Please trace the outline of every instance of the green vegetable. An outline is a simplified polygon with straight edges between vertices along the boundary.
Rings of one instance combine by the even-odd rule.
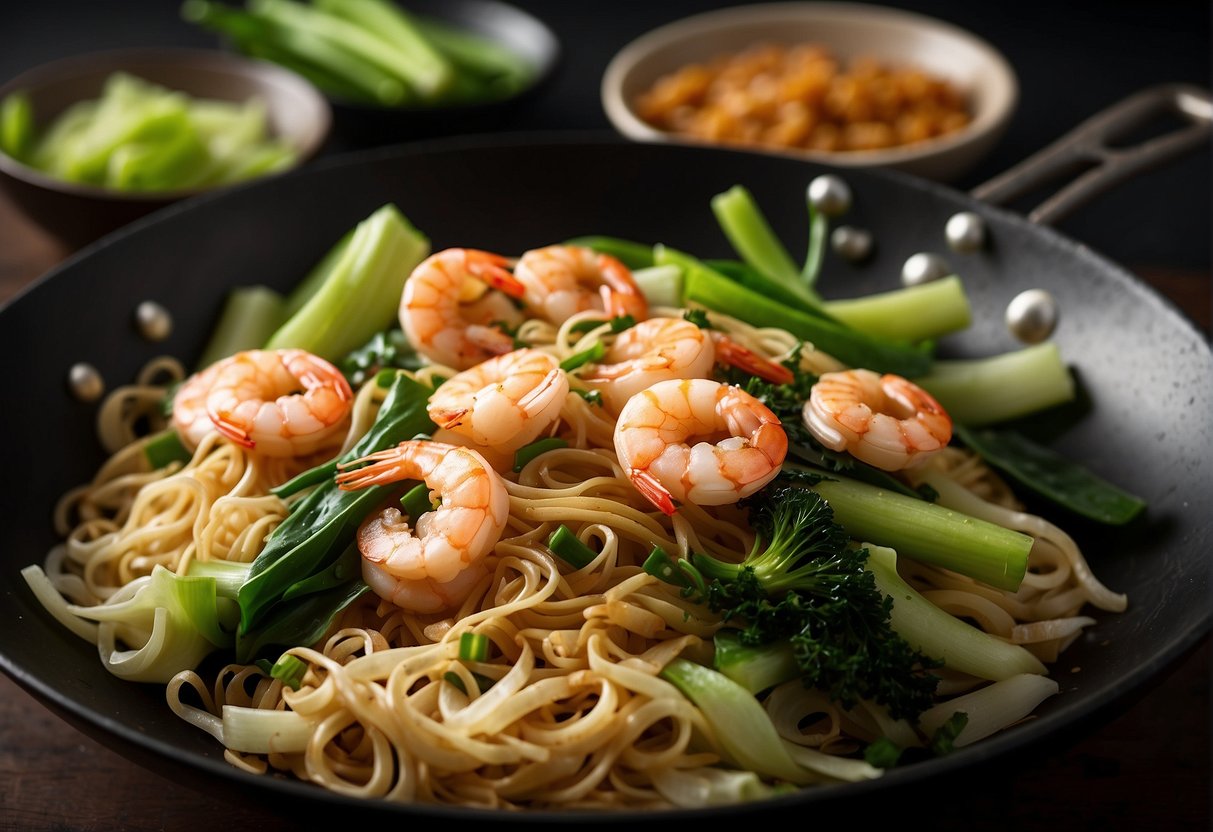
[[[323,283],[303,306],[275,332],[266,345],[267,349],[294,347],[303,349],[332,361],[337,361],[391,325],[395,317],[404,282],[413,269],[430,253],[429,240],[413,227],[394,205],[388,204],[379,209],[355,228],[354,233],[333,263]]]
[[[656,249],[656,258],[659,264],[672,263],[683,267],[686,281],[684,301],[700,304],[716,311],[731,315],[755,326],[774,326],[782,328],[849,365],[911,377],[924,375],[932,364],[929,356],[908,345],[876,339],[830,320],[808,314],[756,293],[713,271],[691,256],[659,245]]]
[[[738,185],[714,197],[711,202],[712,209],[722,229],[732,245],[746,263],[779,286],[784,292],[797,298],[800,306],[821,307],[821,299],[796,265],[770,227],[749,191],[742,186]]]
[[[929,374],[923,374],[913,380],[941,403],[955,422],[974,427],[1005,421],[1073,400],[1075,396],[1074,382],[1054,342],[1046,342],[987,358],[936,361]]]
[[[801,273],[802,280],[809,286],[813,288],[818,280],[824,260],[829,223],[829,219],[826,215],[815,208],[806,190],[806,201],[809,220],[809,230],[806,254]]]
[[[394,327],[390,330],[375,333],[367,343],[348,354],[337,363],[339,368],[353,387],[358,387],[384,369],[399,369],[416,370],[420,365],[420,360],[400,328]]]
[[[833,321],[832,317],[826,310],[827,301],[818,306],[810,306],[804,303],[802,299],[787,290],[781,283],[772,280],[747,263],[741,261],[725,259],[711,259],[702,261],[705,266],[752,291],[769,299],[781,302],[791,308],[809,315]]]
[[[745,644],[739,631],[734,629],[720,629],[714,637],[714,668],[742,686],[753,695],[799,676],[800,672],[795,651],[791,643],[786,641],[760,645]]]
[[[186,463],[192,458],[192,454],[184,447],[176,430],[167,429],[149,438],[143,448],[144,455],[153,470],[157,470],[175,462]]]
[[[741,563],[728,563],[694,552],[683,572],[696,571],[704,582],[703,599],[729,623],[740,626],[738,638],[743,645],[755,646],[789,641],[804,684],[827,691],[831,698],[849,707],[866,698],[887,706],[894,717],[913,717],[930,706],[937,679],[921,672],[934,664],[900,637],[890,624],[891,601],[879,591],[865,564],[868,552],[850,547],[848,533],[834,520],[832,508],[814,492],[790,486],[776,486],[746,500],[750,523],[757,535],[754,546]]]
[[[271,138],[264,105],[254,98],[242,104],[191,97],[118,71],[106,79],[100,98],[75,103],[56,118],[39,141],[28,124],[23,128],[19,104],[10,121],[24,160],[33,167],[65,181],[125,191],[163,191],[200,188],[240,181],[292,165],[298,156],[289,145]]]
[[[684,281],[682,269],[674,265],[644,267],[633,272],[633,279],[644,296],[647,303],[651,306],[663,306],[674,307],[681,306],[683,302]]]
[[[31,150],[34,142],[34,126],[32,106],[28,94],[23,91],[18,91],[10,94],[0,101],[0,151],[19,161],[24,161]]]
[[[671,682],[698,707],[712,729],[714,739],[730,762],[746,770],[793,783],[806,783],[814,778],[791,758],[762,705],[745,689],[718,672],[678,657],[670,662],[660,673],[661,677]]]
[[[181,9],[183,19],[229,38],[237,48],[249,55],[273,61],[299,72],[327,92],[355,101],[391,106],[403,103],[409,90],[400,78],[312,29],[292,25],[261,13],[235,9],[207,0],[185,0]]]
[[[879,737],[864,749],[864,760],[869,764],[877,768],[886,769],[896,767],[903,750],[893,741],[887,737]]]
[[[351,24],[351,29],[369,33],[390,49],[391,53],[367,52],[368,46],[359,38],[355,40],[352,32],[325,20],[326,33],[334,37],[341,36],[344,46],[347,42],[351,51],[359,51],[369,60],[382,62],[383,67],[399,74],[401,78],[418,91],[423,99],[433,99],[445,92],[454,81],[454,70],[449,61],[418,29],[411,16],[402,8],[389,0],[313,0],[316,8]]]
[[[1031,537],[920,499],[916,499],[841,477],[808,486],[831,505],[835,520],[845,528],[851,537],[884,546],[895,546],[901,555],[963,574],[1000,589],[1017,591],[1026,571],[1028,554],[1033,544]]]
[[[570,372],[579,368],[589,363],[600,361],[605,355],[605,347],[601,341],[595,341],[592,347],[569,356],[560,362],[560,368],[566,372]]]
[[[431,18],[416,16],[412,22],[420,34],[452,63],[458,72],[457,81],[476,81],[470,88],[478,97],[501,98],[522,90],[534,77],[534,70],[528,62],[511,50],[489,39]]]
[[[547,437],[533,442],[519,449],[515,454],[514,471],[519,472],[535,458],[551,450],[568,447],[567,441],[558,437]]]
[[[566,526],[562,524],[549,537],[547,543],[548,547],[552,552],[577,569],[585,568],[599,555],[579,540],[573,532]]]
[[[284,298],[272,289],[260,286],[234,288],[228,296],[218,322],[199,359],[197,366],[203,368],[243,350],[260,349],[285,320]]]
[[[463,661],[471,661],[482,662],[487,660],[490,641],[486,635],[472,632],[465,632],[461,634],[459,648],[459,659]]]
[[[912,342],[940,337],[967,328],[971,322],[971,309],[960,278],[952,276],[943,279],[882,293],[876,293],[853,299],[827,301],[823,306],[833,318],[854,329],[872,336],[891,340]]]
[[[1046,674],[1046,668],[1026,649],[988,634],[945,611],[928,600],[907,584],[896,571],[897,553],[891,548],[866,544],[868,551],[867,566],[879,591],[891,599],[891,622],[896,632],[918,651],[940,661],[946,667],[987,680],[998,681],[1023,673]]]
[[[434,506],[430,495],[432,490],[424,483],[419,483],[407,490],[400,500],[401,508],[413,524],[424,514],[434,510]]]
[[[396,77],[423,99],[431,99],[439,95],[452,83],[453,75],[449,63],[422,39],[415,36],[403,14],[397,17],[380,4],[358,0],[342,0],[340,17],[332,8],[319,8],[288,0],[249,0],[248,7],[250,11],[283,27],[314,35]]]
[[[1144,511],[1145,502],[1100,478],[1079,464],[1067,459],[1014,431],[986,429],[969,429],[957,424],[954,430],[962,442],[985,460],[1018,483],[1058,505],[1090,519],[1106,524],[1124,525]]]
[[[253,563],[248,579],[239,590],[241,624],[237,639],[237,656],[244,662],[268,645],[302,645],[319,636],[333,616],[368,589],[359,577],[301,596],[297,587],[318,574],[325,574],[345,553],[361,520],[384,499],[385,485],[354,491],[341,491],[329,475],[294,506],[286,519],[277,527]],[[391,446],[422,431],[434,429],[425,410],[431,389],[399,374],[382,404],[377,419],[368,433],[340,460],[345,463]],[[332,464],[321,468],[331,473]]]
[[[270,677],[282,681],[285,686],[297,691],[302,683],[303,677],[308,669],[307,663],[293,655],[285,654],[272,666],[269,672]]]
[[[590,248],[595,251],[613,256],[633,271],[650,268],[656,265],[652,245],[645,244],[610,236],[595,235],[577,237],[567,240],[565,244]]]
[[[166,683],[179,672],[193,669],[215,649],[230,646],[237,616],[234,602],[217,596],[215,579],[207,577],[182,577],[157,564],[148,577],[139,579],[123,590],[126,600],[90,606],[65,605],[67,612],[80,618],[113,624],[130,649],[119,650],[112,638],[99,641],[103,664],[111,673],[131,681]]]

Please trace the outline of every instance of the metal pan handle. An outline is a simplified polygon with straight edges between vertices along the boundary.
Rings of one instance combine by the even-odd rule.
[[[1213,102],[1208,91],[1191,85],[1167,84],[1144,90],[1097,114],[1045,148],[1009,170],[972,190],[973,197],[994,204],[1001,204],[1062,180],[1071,180],[1028,214],[1028,219],[1039,224],[1051,224],[1063,218],[1095,196],[1126,179],[1208,144],[1213,129]],[[1130,146],[1115,146],[1119,140],[1165,116],[1178,116],[1187,123],[1175,130]]]

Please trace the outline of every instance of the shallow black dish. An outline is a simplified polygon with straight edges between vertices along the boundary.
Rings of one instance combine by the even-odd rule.
[[[360,807],[359,821],[373,813],[500,821],[550,822],[690,819],[705,813],[517,814],[352,802],[296,781],[242,774],[223,761],[219,745],[168,712],[160,686],[126,684],[106,674],[91,647],[66,631],[41,609],[17,572],[52,546],[51,505],[65,489],[89,478],[102,458],[93,433],[94,407],[71,400],[64,385],[68,368],[79,360],[95,363],[111,387],[126,382],[153,355],[197,356],[230,286],[260,281],[283,290],[299,278],[347,228],[391,200],[440,247],[460,245],[510,252],[580,234],[599,233],[662,242],[711,257],[729,253],[707,205],[711,196],[738,182],[748,186],[795,250],[803,232],[803,185],[826,168],[785,159],[720,150],[522,137],[454,141],[388,149],[319,163],[309,169],[172,208],[91,246],[0,311],[0,354],[7,355],[9,389],[29,391],[19,407],[2,408],[0,432],[11,439],[0,497],[9,511],[0,558],[0,666],[42,700],[98,740],[182,781],[301,815],[325,807]],[[947,254],[963,278],[975,309],[975,326],[942,345],[950,354],[991,354],[1016,347],[1001,323],[1006,302],[1022,289],[1044,286],[1056,295],[1064,314],[1055,338],[1095,403],[1085,420],[1059,437],[1055,447],[1150,501],[1145,521],[1111,533],[1059,517],[1078,538],[1100,580],[1131,598],[1127,613],[1095,615],[1100,622],[1053,667],[1063,692],[1040,707],[1037,718],[945,758],[894,771],[879,781],[800,792],[767,804],[712,810],[713,816],[783,810],[817,819],[836,811],[871,820],[881,805],[895,815],[944,793],[957,801],[957,781],[978,768],[997,768],[1004,786],[1013,778],[1013,761],[1040,757],[1049,743],[1111,713],[1191,648],[1209,630],[1209,558],[1213,527],[1207,508],[1213,501],[1213,356],[1205,339],[1167,303],[1115,265],[1071,240],[946,188],[892,173],[847,171],[856,203],[846,222],[873,230],[878,243],[872,260],[855,268],[830,256],[822,289],[828,297],[892,288],[905,257],[923,250],[944,252],[943,224],[957,210],[977,211],[988,223],[992,245],[980,255]],[[174,315],[174,334],[160,345],[142,340],[132,322],[136,304],[155,299]]]

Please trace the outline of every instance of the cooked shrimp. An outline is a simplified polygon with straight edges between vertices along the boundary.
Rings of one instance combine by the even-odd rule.
[[[363,577],[376,593],[399,606],[418,612],[437,612],[460,602],[484,573],[483,560],[500,538],[508,517],[509,499],[503,482],[476,450],[425,440],[410,440],[342,466],[336,481],[344,491],[420,478],[441,502],[438,508],[411,519],[411,527],[396,508],[388,508],[364,521],[356,537],[363,562]]]
[[[821,444],[833,450],[846,451],[864,462],[888,472],[918,465],[945,447],[951,439],[952,422],[945,410],[929,393],[906,379],[892,374],[880,375],[864,368],[821,374],[803,408],[804,423]]]
[[[489,359],[450,378],[433,393],[428,404],[428,413],[439,427],[452,431],[470,440],[474,445],[489,448],[496,452],[509,453],[532,441],[556,421],[569,389],[568,379],[556,358],[539,350],[522,349]]]
[[[525,288],[524,302],[533,313],[559,325],[577,312],[598,309],[613,317],[628,315],[640,321],[647,317],[647,304],[629,269],[616,258],[579,246],[553,245],[524,252],[515,267],[514,276]]]
[[[502,256],[472,249],[450,248],[432,255],[416,267],[405,283],[399,309],[399,320],[410,343],[420,354],[433,361],[462,371],[492,356],[511,351],[514,347],[512,336],[491,325],[503,309],[502,301],[491,302],[467,289],[467,282],[477,280],[514,297],[522,297],[523,287],[506,268],[508,260]]]
[[[243,351],[218,362],[187,380],[174,398],[173,423],[187,444],[194,446],[208,433],[215,429],[233,442],[268,456],[281,457],[307,455],[340,438],[354,399],[349,385],[338,369],[323,359],[299,349]]]
[[[700,505],[719,505],[733,503],[757,491],[777,475],[788,448],[787,437],[777,417],[757,399],[737,387],[705,379],[662,381],[633,396],[621,411],[613,438],[619,462],[639,491],[666,514],[675,513],[674,499]],[[705,439],[690,446],[686,442],[697,436]],[[727,438],[712,444],[723,433]]]
[[[709,378],[717,360],[780,383],[791,381],[791,372],[786,368],[768,361],[734,342],[722,333],[703,329],[688,320],[673,318],[650,318],[622,332],[606,351],[604,362],[589,367],[580,375],[591,387],[601,391],[610,409],[619,412],[632,396],[658,382],[672,379]]]

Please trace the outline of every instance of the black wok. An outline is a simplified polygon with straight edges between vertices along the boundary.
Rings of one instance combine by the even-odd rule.
[[[50,508],[65,489],[89,478],[103,458],[93,434],[94,408],[67,395],[66,372],[76,361],[91,361],[112,387],[127,381],[153,355],[197,356],[229,287],[258,283],[286,290],[343,232],[385,202],[393,201],[440,247],[462,245],[511,252],[581,234],[607,234],[672,245],[710,257],[730,254],[707,206],[711,196],[738,182],[750,188],[773,219],[777,232],[795,248],[803,235],[803,186],[825,168],[792,160],[712,149],[641,145],[553,136],[446,141],[391,149],[331,160],[295,174],[176,206],[104,240],[65,263],[0,311],[0,355],[5,356],[7,390],[0,431],[9,441],[0,493],[8,515],[0,558],[0,666],[55,711],[105,744],[177,780],[302,816],[324,807],[359,806],[359,821],[376,812],[478,821],[508,818],[465,810],[355,803],[296,781],[246,775],[226,764],[215,741],[170,714],[160,686],[123,683],[104,671],[93,648],[68,633],[41,609],[17,572],[40,560],[53,542]],[[920,250],[945,253],[964,280],[977,317],[972,328],[940,345],[948,355],[985,355],[1017,348],[1001,321],[1006,302],[1023,289],[1046,286],[1064,311],[1055,338],[1094,403],[1089,415],[1057,434],[1053,446],[1150,501],[1145,521],[1111,532],[1059,517],[1078,537],[1097,575],[1111,588],[1129,593],[1130,608],[1122,615],[1098,614],[1098,625],[1063,655],[1054,672],[1063,692],[1042,704],[1037,718],[945,758],[892,771],[880,781],[806,791],[738,811],[789,810],[815,817],[861,809],[868,822],[882,806],[893,816],[925,801],[957,799],[956,788],[981,771],[1000,778],[1122,706],[1201,639],[1210,624],[1209,579],[1213,494],[1213,361],[1207,341],[1171,306],[1110,261],[1036,223],[941,186],[882,172],[846,171],[856,199],[846,222],[872,230],[878,243],[870,260],[856,267],[830,256],[822,289],[835,298],[895,287],[903,260]],[[958,211],[977,211],[988,223],[990,245],[979,254],[957,255],[945,249],[943,226]],[[153,299],[171,311],[176,325],[166,342],[149,344],[134,326],[134,308]],[[526,821],[569,821],[567,814],[538,814]],[[577,819],[623,821],[618,814]]]

